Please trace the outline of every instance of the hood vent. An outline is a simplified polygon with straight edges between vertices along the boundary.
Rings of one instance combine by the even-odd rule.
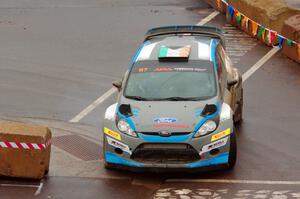
[[[205,117],[213,114],[217,112],[217,106],[213,104],[206,104],[201,114],[201,116]]]
[[[130,104],[121,104],[119,107],[119,112],[123,115],[127,117],[133,116],[133,115]]]

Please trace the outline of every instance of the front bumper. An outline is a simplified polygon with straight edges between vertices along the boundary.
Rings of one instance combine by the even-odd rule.
[[[166,172],[182,170],[194,171],[205,170],[203,171],[228,167],[230,143],[230,135],[232,132],[232,128],[222,129],[218,129],[213,133],[203,137],[195,139],[191,137],[192,134],[189,135],[165,137],[155,136],[147,136],[139,134],[139,138],[134,138],[121,133],[114,129],[110,131],[115,132],[109,134],[104,129],[104,137],[103,141],[104,147],[104,155],[105,161],[110,167],[122,169],[128,169],[134,171],[168,171]],[[185,144],[190,146],[199,154],[199,158],[192,161],[183,162],[181,161],[169,163],[155,161],[144,161],[140,159],[137,160],[133,158],[133,154],[142,144],[154,144]],[[115,149],[122,148],[122,153]],[[223,132],[222,136],[218,136],[218,135]]]
[[[166,164],[152,163],[154,164],[148,163],[143,163],[132,160],[125,159],[115,154],[110,152],[106,152],[105,155],[105,160],[108,165],[112,168],[127,170],[138,172],[150,171],[151,172],[167,172],[188,171],[192,172],[197,171],[209,171],[218,169],[227,168],[228,167],[228,163],[229,153],[224,153],[217,156],[213,158],[205,160],[200,160],[192,163],[182,164]]]

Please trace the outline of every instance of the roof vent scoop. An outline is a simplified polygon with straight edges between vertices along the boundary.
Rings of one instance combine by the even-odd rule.
[[[119,107],[119,112],[123,115],[127,117],[133,116],[133,115],[130,104],[121,104]]]
[[[217,106],[213,104],[206,104],[201,114],[201,116],[205,117],[213,114],[217,112]]]

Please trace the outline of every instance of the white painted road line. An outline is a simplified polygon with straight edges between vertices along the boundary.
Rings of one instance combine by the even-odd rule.
[[[300,181],[272,181],[254,180],[244,180],[218,179],[168,179],[164,182],[173,183],[216,183],[235,184],[259,184],[276,185],[300,185]]]
[[[242,77],[243,81],[244,82],[263,65],[274,55],[281,49],[277,47],[273,47],[272,50],[271,50],[255,64],[247,71],[244,73]]]
[[[101,96],[90,105],[72,119],[68,121],[72,123],[76,123],[78,122],[88,114],[92,111],[100,104],[108,98],[117,91],[115,88],[111,88],[111,89],[106,92],[106,93]],[[203,19],[198,23],[195,25],[203,25],[210,21],[211,20],[219,14],[221,13],[217,11],[215,11]]]
[[[19,184],[0,184],[0,188],[1,186],[4,187],[18,187],[33,188],[37,188],[40,186],[38,185],[33,185]]]
[[[43,187],[43,183],[44,185],[43,181],[41,181],[39,186],[35,193],[34,192],[34,196],[36,196],[40,194]]]
[[[91,104],[83,110],[77,115],[72,119],[68,122],[76,123],[78,122],[84,117],[92,111],[100,104],[108,98],[118,90],[114,87],[110,89],[105,93],[97,99]]]
[[[200,26],[203,25],[207,23],[217,16],[217,15],[221,13],[219,11],[215,11],[203,19],[202,19],[199,23],[195,24]]]

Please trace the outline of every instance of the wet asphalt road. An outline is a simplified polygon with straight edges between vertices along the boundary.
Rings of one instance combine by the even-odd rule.
[[[155,0],[125,0],[121,1],[101,0],[81,0],[71,1],[67,0],[47,1],[25,0],[0,1],[0,116],[43,118],[67,122],[109,89],[113,80],[121,78],[142,39],[145,32],[149,27],[174,24],[195,24],[214,11],[201,1],[191,0],[174,1],[170,0],[163,1]],[[110,173],[121,176],[125,173],[108,171],[107,178],[99,178],[50,176],[42,181],[43,185],[40,194],[34,196],[42,182],[25,180],[0,179],[0,198],[115,198],[219,198],[300,198],[300,177],[299,134],[300,108],[300,69],[298,64],[278,53],[244,83],[245,102],[243,123],[238,128],[238,161],[234,170],[195,174],[139,174],[127,173],[125,179],[110,179]],[[227,50],[241,72],[245,72],[267,53],[270,49],[232,27],[226,25],[223,15],[219,15],[208,24],[226,28],[227,32]],[[94,126],[100,129],[102,116],[106,107],[114,102],[115,96],[113,95],[80,121],[81,124]],[[196,179],[232,179],[245,181],[239,183],[197,182]],[[275,182],[284,181],[291,184],[271,184]],[[253,184],[246,184],[248,180],[259,181]]]

